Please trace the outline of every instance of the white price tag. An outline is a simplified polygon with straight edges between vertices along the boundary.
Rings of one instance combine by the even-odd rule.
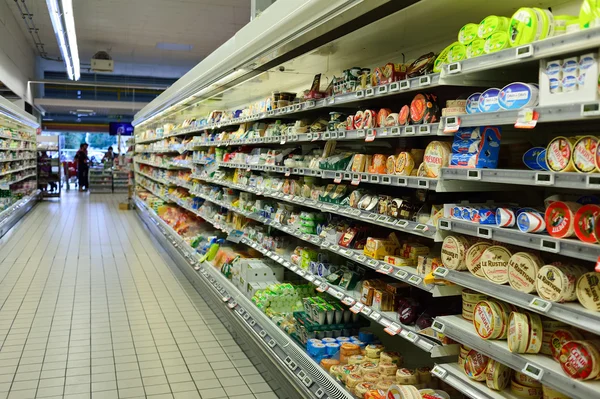
[[[313,275],[309,275],[305,277],[307,281],[312,282],[315,280],[315,276]]]
[[[402,280],[405,280],[407,278],[408,274],[406,271],[399,270],[395,275],[397,277]]]
[[[445,120],[443,132],[446,133],[455,133],[459,130],[461,122],[460,118],[456,116],[450,116],[445,118]]]
[[[401,333],[402,336],[409,341],[413,343],[418,339],[418,335],[411,331],[403,330]]]
[[[394,322],[393,322],[389,324],[389,326],[384,329],[385,332],[393,336],[398,334],[402,329],[402,327],[398,324]],[[383,322],[384,318],[380,321]]]
[[[326,283],[322,283],[317,289],[318,292],[323,292],[327,291],[329,287]]]
[[[352,298],[350,297],[345,297],[342,301],[345,305],[351,306],[357,302]]]
[[[357,302],[349,309],[355,314],[357,314],[361,312],[364,307],[364,304],[360,303],[361,302]]]
[[[541,380],[544,373],[544,370],[543,370],[536,366],[530,363],[526,363],[525,367],[521,370],[521,372],[536,380]]]
[[[447,371],[441,367],[436,365],[432,370],[431,373],[432,374],[436,377],[443,380],[447,374]]]
[[[417,286],[418,285],[422,282],[422,278],[416,275],[412,275],[408,280],[408,282],[412,284]]]
[[[369,316],[369,315],[372,311],[372,309],[366,306],[364,306],[361,311],[361,313],[365,315],[365,316]]]
[[[375,321],[378,321],[381,317],[381,315],[377,312],[374,311],[368,316]]]
[[[552,305],[552,303],[547,301],[540,298],[534,298],[529,302],[529,307],[535,310],[540,312],[545,313],[549,311]]]

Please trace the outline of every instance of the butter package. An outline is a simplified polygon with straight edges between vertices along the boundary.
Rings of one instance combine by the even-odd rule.
[[[411,259],[402,257],[390,256],[389,255],[384,257],[384,262],[394,266],[410,266],[414,263]]]
[[[380,239],[369,237],[367,241],[363,251],[366,256],[379,260],[383,260],[386,255],[394,255],[398,248],[393,241],[388,240],[384,239]]]
[[[452,147],[454,153],[451,155],[449,167],[478,168],[497,168],[501,137],[501,129],[498,127],[489,127],[481,127],[480,138],[462,139],[468,132],[458,132],[455,136],[455,140]],[[469,133],[473,138],[474,131]]]

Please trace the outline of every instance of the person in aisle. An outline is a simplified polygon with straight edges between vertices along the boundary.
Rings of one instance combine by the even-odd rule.
[[[113,162],[116,156],[117,155],[113,152],[113,148],[114,147],[110,146],[102,159],[102,163],[109,162]]]
[[[79,149],[74,158],[76,162],[77,168],[77,172],[79,188],[79,191],[87,191],[88,187],[89,160],[87,153],[88,143],[82,143]]]

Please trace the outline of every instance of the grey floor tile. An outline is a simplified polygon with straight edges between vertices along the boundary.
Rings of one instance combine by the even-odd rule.
[[[214,388],[212,389],[203,389],[199,390],[202,399],[218,399],[222,398],[226,396],[226,392],[221,388]]]

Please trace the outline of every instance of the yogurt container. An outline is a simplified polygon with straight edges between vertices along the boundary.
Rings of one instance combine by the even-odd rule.
[[[458,42],[464,45],[467,45],[473,42],[478,36],[479,25],[472,23],[468,23],[461,28],[458,34]]]
[[[466,58],[468,59],[476,57],[485,54],[485,45],[486,41],[487,40],[478,38],[474,40],[468,45],[467,44],[466,53]]]
[[[484,51],[487,55],[504,49],[510,47],[509,37],[507,32],[503,31],[499,31],[501,32],[496,32],[487,38],[484,45]]]
[[[493,15],[490,15],[482,20],[479,24],[477,34],[479,37],[484,39],[497,32],[506,31],[509,25],[510,20],[506,17]]]

